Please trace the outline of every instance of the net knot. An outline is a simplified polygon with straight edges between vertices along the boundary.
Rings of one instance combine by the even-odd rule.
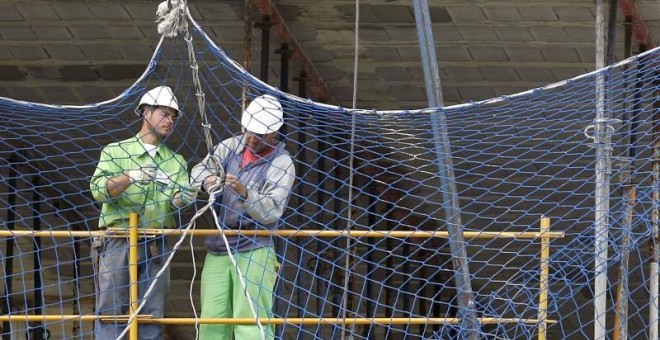
[[[157,29],[158,33],[167,37],[176,37],[178,33],[187,30],[185,17],[186,9],[186,2],[183,0],[167,0],[160,3],[156,11],[157,20],[156,21],[158,24]]]

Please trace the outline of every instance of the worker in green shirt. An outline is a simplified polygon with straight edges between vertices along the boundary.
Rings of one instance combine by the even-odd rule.
[[[168,86],[159,86],[143,94],[135,112],[143,118],[141,129],[137,135],[128,139],[107,145],[103,150],[97,167],[91,180],[90,187],[93,197],[102,204],[99,228],[128,228],[129,213],[138,213],[140,228],[177,228],[176,210],[192,203],[197,198],[197,189],[190,185],[186,162],[182,156],[175,153],[161,142],[173,131],[177,120],[182,114],[178,107],[178,101]],[[127,237],[113,238],[102,237],[93,239],[92,256],[95,260],[97,277],[97,290],[96,313],[100,315],[127,315],[129,311],[129,279],[128,258],[129,246]],[[165,237],[140,239],[138,246],[138,287],[140,303],[157,274],[163,267],[168,250]],[[157,281],[140,313],[162,319],[169,287],[169,269],[166,269]],[[95,327],[95,340],[116,339],[124,330],[126,323],[97,321]],[[162,339],[162,325],[141,323],[138,330],[139,339]]]

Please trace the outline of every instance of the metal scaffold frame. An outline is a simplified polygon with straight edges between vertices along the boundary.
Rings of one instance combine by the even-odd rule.
[[[413,231],[409,232],[365,231],[299,230],[253,230],[239,231],[210,229],[196,230],[139,229],[138,214],[132,213],[129,220],[130,224],[128,229],[114,228],[96,231],[53,231],[7,230],[0,231],[0,236],[12,239],[16,237],[95,237],[102,236],[129,239],[129,256],[128,267],[130,276],[129,289],[129,310],[138,311],[137,258],[137,244],[140,238],[191,235],[216,235],[222,233],[226,235],[277,235],[283,237],[382,237],[401,238],[412,237],[429,238],[436,237],[447,238],[452,236],[447,232],[435,232]],[[248,325],[261,324],[290,325],[336,325],[340,324],[357,325],[377,324],[382,325],[445,324],[458,325],[465,321],[461,318],[433,318],[385,317],[361,318],[352,317],[346,318],[217,318],[153,318],[149,315],[11,315],[0,315],[1,322],[94,322],[98,320],[102,322],[129,322],[129,339],[137,339],[138,323],[155,323],[175,325],[220,324]],[[462,237],[474,239],[489,239],[502,238],[522,240],[540,240],[539,301],[538,318],[509,318],[501,317],[476,318],[479,325],[511,323],[520,323],[537,326],[539,340],[546,339],[547,325],[556,323],[556,320],[549,320],[547,316],[549,264],[549,243],[552,239],[563,238],[565,233],[560,231],[550,232],[550,218],[542,217],[540,223],[540,230],[536,232],[463,232]]]

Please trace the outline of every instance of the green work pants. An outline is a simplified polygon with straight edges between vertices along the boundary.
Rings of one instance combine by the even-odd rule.
[[[250,308],[244,289],[245,284],[254,309],[260,318],[272,318],[273,292],[277,276],[276,268],[277,264],[276,254],[273,248],[267,247],[250,251],[246,251],[233,254],[241,273],[243,277],[240,277],[229,256],[207,253],[201,277],[201,318],[247,318],[254,319],[254,315]],[[203,324],[200,327],[200,340],[262,339],[262,333],[257,325]],[[264,324],[265,339],[274,339],[274,326]]]

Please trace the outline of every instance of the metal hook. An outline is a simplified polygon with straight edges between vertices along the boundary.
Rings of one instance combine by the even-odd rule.
[[[619,123],[623,122],[619,119],[605,118],[602,118],[594,120],[595,123],[605,123],[607,128],[611,129],[611,131],[613,134],[616,130],[616,128],[611,124],[615,123]],[[595,141],[595,135],[591,135],[589,134],[589,130],[591,130],[595,129],[595,124],[594,124],[587,126],[584,130],[584,134],[586,138],[591,139]]]

